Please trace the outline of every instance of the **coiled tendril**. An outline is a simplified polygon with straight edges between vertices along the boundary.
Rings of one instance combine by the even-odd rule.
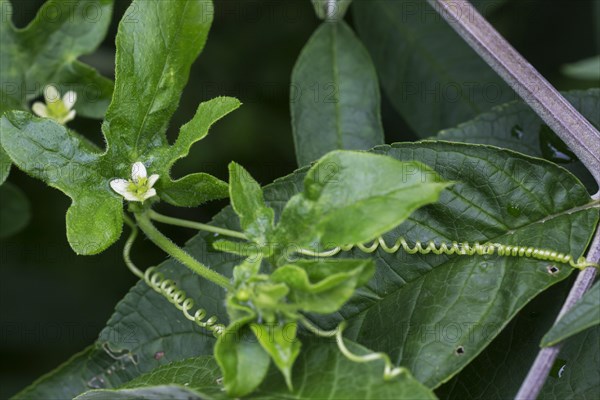
[[[388,253],[394,253],[401,249],[409,254],[426,254],[433,253],[438,255],[442,254],[449,255],[491,255],[496,254],[503,256],[523,257],[565,264],[577,269],[584,269],[588,267],[593,267],[600,268],[599,265],[588,261],[582,256],[575,261],[572,256],[552,250],[533,247],[523,246],[506,245],[498,243],[487,243],[481,244],[477,242],[472,244],[465,242],[460,243],[455,241],[450,243],[442,242],[438,244],[430,240],[425,246],[421,241],[416,241],[412,248],[404,238],[400,236],[392,246],[388,245],[381,236],[369,244],[365,243],[353,245],[347,245],[339,246],[327,251],[321,252],[315,252],[307,249],[303,249],[299,252],[305,255],[319,257],[328,257],[333,256],[342,251],[349,251],[356,248],[366,253],[373,253],[379,248]]]
[[[185,291],[178,288],[175,282],[170,279],[166,279],[162,273],[156,271],[156,267],[149,267],[144,274],[144,279],[147,284],[157,292],[162,295],[178,309],[181,310],[186,318],[201,327],[212,332],[215,337],[220,336],[224,330],[225,326],[217,323],[218,320],[216,316],[212,316],[206,319],[207,314],[206,309],[198,308],[193,314],[189,312],[194,308],[195,304],[193,299],[188,297]]]
[[[224,330],[225,326],[217,323],[217,316],[212,316],[205,320],[207,313],[205,309],[199,308],[192,314],[190,311],[194,308],[195,304],[193,299],[188,297],[185,291],[178,288],[175,282],[170,279],[166,279],[162,273],[156,271],[156,267],[151,267],[142,273],[135,265],[131,259],[131,249],[138,233],[137,226],[126,215],[124,219],[131,229],[131,233],[125,244],[123,251],[124,260],[129,269],[137,276],[143,279],[148,286],[163,296],[178,309],[181,310],[186,318],[201,327],[212,332],[214,336],[218,337]]]

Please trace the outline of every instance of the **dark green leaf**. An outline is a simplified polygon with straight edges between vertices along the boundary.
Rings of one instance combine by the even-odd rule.
[[[437,391],[438,397],[450,400],[461,400],[468,398],[499,400],[514,398],[527,374],[539,350],[538,344],[547,329],[551,327],[570,288],[570,282],[566,281],[543,293],[524,308],[519,314],[483,352],[459,374]],[[600,393],[600,361],[598,344],[600,328],[595,327],[567,340],[555,363],[539,398],[544,399],[596,399]]]
[[[293,378],[294,391],[290,392],[285,383],[277,371],[272,371],[257,392],[244,397],[250,399],[272,400],[279,399],[351,399],[379,400],[386,399],[415,399],[424,400],[436,398],[433,393],[414,379],[408,371],[390,381],[383,381],[383,363],[377,362],[359,364],[346,359],[333,343],[310,341],[301,353],[294,369]],[[167,365],[140,377],[116,390],[92,390],[77,398],[77,400],[108,400],[119,399],[138,400],[151,398],[170,399],[224,399],[228,398],[216,382],[220,376],[218,367],[212,357],[198,357]],[[348,343],[348,347],[355,353],[366,353],[366,349],[356,344]]]
[[[415,369],[415,375],[432,385],[448,379],[473,359],[529,300],[570,274],[569,267],[558,265],[560,272],[554,275],[548,274],[549,263],[515,258],[444,256],[398,253],[388,254],[380,250],[368,256],[355,251],[339,255],[343,257],[374,257],[377,265],[375,277],[334,316],[315,319],[321,327],[331,329],[343,318],[357,323],[361,318],[365,318],[360,338],[366,343],[377,343],[376,349],[389,351],[393,360]],[[493,147],[429,142],[380,147],[376,150],[401,160],[416,160],[428,164],[446,179],[460,182],[442,194],[439,202],[416,211],[401,225],[385,237],[389,243],[402,234],[409,242],[433,240],[489,241],[550,247],[579,257],[597,224],[598,212],[581,184],[563,169],[551,163]],[[161,364],[211,352],[215,338],[186,320],[171,304],[140,282],[117,307],[117,311],[99,339],[115,350],[129,350],[139,362],[111,375],[101,374],[108,387],[115,387]],[[342,357],[337,365],[348,372],[348,379],[330,380],[338,397],[357,396],[364,399],[367,390],[391,390],[379,397],[398,398],[399,388],[380,384],[382,364],[370,375],[371,364],[347,364]],[[200,306],[225,321],[224,293],[214,285],[204,282],[184,267],[170,260],[162,271],[196,298]],[[305,395],[324,396],[332,387],[319,385],[327,365],[335,365],[339,350],[309,352],[306,345],[295,365],[300,372],[305,366],[304,357],[312,359],[305,384],[303,373],[293,374],[295,390]],[[210,250],[213,234],[199,234],[185,248],[204,264],[229,276],[232,267],[240,263],[240,257]],[[302,189],[307,167],[264,188],[266,204],[280,214],[286,200]],[[239,230],[239,218],[229,206],[213,219],[216,226]],[[59,390],[48,382],[40,382],[31,394]],[[287,392],[285,382],[268,379],[273,386]],[[354,377],[362,373],[367,381],[378,382],[370,386]],[[82,368],[81,373],[90,378],[99,374]],[[80,393],[85,390],[85,383],[69,388]],[[465,351],[462,355],[454,354],[461,343]],[[160,361],[154,357],[160,350],[166,354]],[[375,316],[385,316],[381,322],[374,321]],[[536,348],[539,337],[531,341]],[[365,337],[368,329],[372,337]]]
[[[565,144],[549,129],[530,107],[521,101],[516,101],[499,106],[455,128],[446,129],[438,133],[437,138],[446,140],[492,145],[511,149],[531,156],[545,158],[568,169],[582,180],[593,194],[597,189],[597,185],[588,171],[572,154]],[[600,89],[590,89],[585,91],[572,91],[563,93],[566,99],[595,126],[600,126]]]
[[[380,97],[378,80],[368,52],[345,22],[341,21],[336,23],[323,23],[313,35],[302,51],[297,61],[292,74],[292,90],[290,96],[292,123],[296,154],[299,165],[304,165],[316,160],[328,152],[337,149],[365,150],[384,143],[380,112]]]
[[[542,339],[541,346],[545,347],[554,345],[586,329],[600,324],[600,282],[598,282],[564,315],[561,318]]]
[[[267,373],[270,363],[270,358],[268,354],[255,338],[247,324],[250,321],[244,320],[239,320],[233,322],[218,339],[215,348],[215,358],[223,374],[223,383],[228,395],[235,397],[239,397],[244,396],[254,391],[263,381]]]
[[[281,220],[276,230],[276,239],[284,244],[292,244],[296,246],[325,249],[342,245],[366,242],[392,229],[402,222],[416,209],[430,203],[437,201],[441,192],[448,186],[432,169],[418,162],[412,161],[400,162],[389,157],[364,152],[334,151],[321,158],[308,172],[304,182],[304,191],[290,199],[282,213]]]
[[[27,225],[31,216],[30,205],[29,201],[22,191],[15,186],[9,183],[0,186],[0,238],[4,238],[12,235],[18,232]]]
[[[253,322],[250,326],[259,343],[271,358],[284,377],[289,390],[293,390],[292,381],[292,368],[296,359],[300,353],[301,343],[296,336],[297,326],[297,322],[292,322],[281,325],[266,325]]]
[[[304,312],[331,313],[337,311],[352,295],[355,289],[365,284],[372,277],[374,270],[374,263],[369,260],[338,259],[317,261],[302,260],[280,267],[271,275],[271,279],[276,282],[284,282],[290,289],[289,299],[293,303],[299,305]]]
[[[247,237],[253,241],[262,244],[266,243],[273,231],[274,219],[274,214],[273,210],[265,205],[262,190],[260,186],[244,168],[235,162],[229,163],[230,189],[230,197],[232,206],[240,218],[240,224]]]
[[[442,129],[470,119],[496,105],[513,99],[517,96],[508,86],[458,35],[431,7],[427,2],[415,2],[411,0],[382,0],[366,1],[354,1],[353,14],[357,31],[372,56],[384,89],[393,105],[419,136],[429,136]]]

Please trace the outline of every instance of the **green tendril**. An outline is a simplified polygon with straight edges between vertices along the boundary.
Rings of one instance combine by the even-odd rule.
[[[306,249],[302,249],[298,252],[304,255],[318,257],[331,257],[343,251],[349,251],[356,248],[366,253],[373,253],[379,248],[387,253],[394,253],[401,249],[409,254],[427,254],[431,253],[436,254],[472,256],[475,255],[490,255],[497,254],[501,256],[523,257],[566,264],[574,268],[582,270],[588,267],[600,268],[598,264],[586,260],[585,257],[580,257],[575,262],[572,256],[552,250],[523,246],[506,245],[498,243],[487,243],[481,244],[477,242],[471,244],[467,242],[460,243],[456,242],[447,243],[443,242],[439,244],[430,241],[425,245],[419,240],[411,247],[407,242],[404,237],[399,237],[393,246],[389,246],[381,236],[370,244],[364,243],[360,244],[339,246],[327,251],[321,252],[317,252]]]
[[[335,330],[325,331],[318,328],[305,318],[301,318],[300,321],[304,327],[317,336],[330,338],[335,336],[337,345],[341,353],[348,359],[357,363],[366,363],[380,360],[384,362],[384,380],[390,380],[403,373],[406,372],[406,368],[394,366],[388,355],[382,352],[372,352],[364,355],[360,355],[353,353],[346,347],[342,334],[346,326],[346,322],[341,322]]]

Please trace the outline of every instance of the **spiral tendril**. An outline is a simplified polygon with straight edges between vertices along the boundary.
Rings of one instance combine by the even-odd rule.
[[[128,268],[137,276],[143,279],[149,287],[164,297],[178,309],[183,312],[185,317],[199,326],[211,332],[216,338],[224,331],[225,326],[217,323],[218,320],[216,316],[212,316],[206,319],[207,313],[205,309],[199,308],[192,315],[191,311],[195,304],[193,299],[188,297],[185,291],[178,288],[175,282],[170,279],[166,279],[162,273],[156,271],[156,267],[150,267],[145,272],[141,272],[133,262],[130,253],[138,233],[137,227],[126,214],[124,220],[131,229],[130,235],[126,242],[123,251],[123,258]]]
[[[437,254],[470,256],[477,255],[490,255],[497,254],[501,256],[523,257],[565,264],[569,264],[571,267],[582,270],[588,267],[600,268],[598,264],[587,261],[583,256],[575,261],[572,256],[552,250],[525,246],[506,245],[498,243],[485,243],[453,242],[449,243],[443,242],[439,244],[429,240],[425,245],[420,241],[416,241],[412,247],[403,237],[399,237],[393,245],[389,246],[381,236],[369,244],[365,243],[339,246],[327,251],[317,252],[301,248],[300,253],[308,256],[321,257],[331,257],[343,251],[349,251],[356,248],[365,253],[373,253],[379,248],[387,253],[394,253],[401,249],[409,254]]]
[[[194,308],[195,304],[193,299],[188,297],[185,291],[179,288],[174,281],[170,279],[166,279],[162,273],[156,271],[156,267],[149,267],[144,274],[144,281],[158,293],[162,295],[179,310],[181,310],[186,318],[202,328],[212,332],[215,337],[220,336],[225,329],[224,325],[217,323],[218,320],[216,316],[207,317],[207,310],[199,308],[192,314],[190,311]]]
[[[360,355],[351,352],[345,345],[342,334],[346,326],[346,322],[341,322],[336,329],[329,331],[324,331],[312,324],[309,320],[303,317],[299,320],[309,331],[318,336],[328,338],[335,336],[337,346],[341,353],[348,359],[354,362],[363,363],[379,360],[384,361],[384,380],[390,380],[406,371],[406,369],[402,367],[396,367],[391,361],[388,355],[382,352],[371,352],[366,354]]]

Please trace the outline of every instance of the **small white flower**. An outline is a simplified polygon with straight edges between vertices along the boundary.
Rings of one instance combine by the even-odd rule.
[[[46,104],[39,102],[35,102],[32,106],[32,111],[38,116],[52,119],[63,125],[75,118],[76,112],[73,107],[77,99],[77,94],[73,91],[66,92],[61,98],[57,88],[52,85],[47,85],[44,90],[44,97]]]
[[[124,197],[127,201],[133,201],[142,202],[156,195],[157,193],[153,186],[159,178],[159,174],[152,174],[149,178],[145,167],[142,162],[137,162],[132,165],[131,180],[121,179],[115,179],[110,182],[110,185],[113,190]]]

